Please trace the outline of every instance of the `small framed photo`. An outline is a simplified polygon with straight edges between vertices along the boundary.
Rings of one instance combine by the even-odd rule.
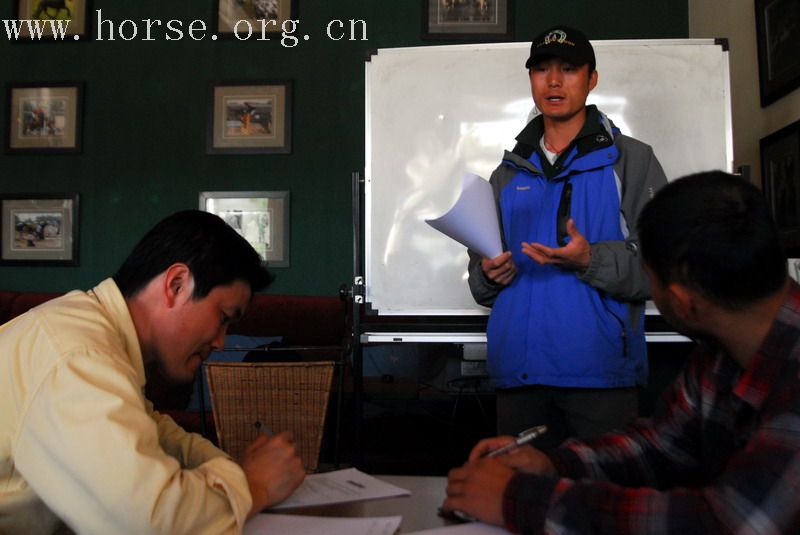
[[[269,33],[281,33],[285,28],[285,21],[297,18],[296,0],[217,0],[215,12],[216,18],[216,33],[222,37],[230,37],[245,40],[252,38],[266,40]]]
[[[755,0],[756,13],[758,56],[761,106],[765,107],[800,86],[800,3],[796,0]]]
[[[269,82],[229,82],[212,84],[208,122],[207,153],[247,154],[260,153],[291,153],[291,101],[292,85],[290,81]]]
[[[81,136],[83,83],[50,83],[11,84],[9,88],[8,105],[9,124],[7,131],[6,150],[10,153],[48,153],[79,152],[81,148]]]
[[[289,191],[258,191],[226,192],[212,191],[199,194],[200,209],[218,215],[246,239],[263,258],[269,267],[289,267],[290,195]]]
[[[789,125],[761,139],[760,144],[763,190],[784,240],[784,246],[788,248],[800,248],[800,120]]]
[[[15,18],[20,23],[19,30],[19,36],[24,38],[19,41],[38,41],[44,39],[66,41],[74,41],[90,37],[88,15],[91,11],[90,0],[15,0],[16,7]]]
[[[513,35],[513,0],[424,0],[422,38],[477,41],[498,41],[511,40]]]
[[[48,194],[4,195],[0,196],[0,265],[44,265],[79,266],[79,194]]]

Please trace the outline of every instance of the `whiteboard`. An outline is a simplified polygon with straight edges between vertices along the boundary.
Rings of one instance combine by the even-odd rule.
[[[457,199],[463,172],[473,172],[487,179],[507,149],[513,148],[516,134],[526,125],[533,106],[525,64],[529,51],[529,42],[380,49],[366,63],[366,155],[364,225],[364,269],[365,301],[381,315],[441,316],[485,315],[489,310],[474,303],[467,285],[467,253],[464,247],[429,227],[423,220],[444,214]],[[652,146],[669,179],[708,169],[732,170],[733,154],[728,62],[728,51],[711,39],[594,41],[599,82],[587,101],[597,105],[623,132]]]

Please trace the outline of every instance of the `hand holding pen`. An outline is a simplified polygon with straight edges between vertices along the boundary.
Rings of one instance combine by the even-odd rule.
[[[496,449],[488,451],[481,456],[488,457],[495,457],[506,453],[512,450],[530,442],[547,431],[547,427],[544,425],[540,425],[523,431],[512,441]]]
[[[536,426],[523,431],[514,437],[504,436],[495,437],[481,440],[472,450],[469,456],[469,461],[473,461],[485,457],[495,457],[509,452],[531,441],[547,431],[547,426]]]
[[[471,452],[469,462],[462,467],[451,470],[448,476],[447,496],[439,514],[464,521],[471,521],[476,519],[475,515],[482,520],[501,525],[502,521],[500,498],[514,471],[534,472],[546,475],[555,475],[555,468],[545,454],[533,448],[527,448],[518,455],[514,450],[528,443],[547,430],[546,426],[536,426],[522,432],[510,441],[508,436],[481,440]]]

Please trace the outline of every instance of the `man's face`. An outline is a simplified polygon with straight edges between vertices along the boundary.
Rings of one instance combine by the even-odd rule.
[[[153,348],[155,356],[165,376],[175,382],[191,382],[197,369],[212,351],[223,348],[225,334],[230,324],[240,318],[250,301],[251,291],[249,284],[242,281],[235,281],[229,285],[214,287],[205,298],[195,300],[191,298],[192,285],[179,292],[174,306],[170,309],[158,330],[159,334]]]
[[[597,71],[589,72],[589,64],[577,67],[559,58],[551,58],[542,61],[533,66],[530,71],[530,79],[532,96],[537,107],[546,118],[559,121],[567,121],[583,112],[588,94],[597,85]]]

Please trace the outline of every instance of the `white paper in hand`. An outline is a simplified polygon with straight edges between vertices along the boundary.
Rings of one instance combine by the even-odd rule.
[[[430,226],[487,258],[494,258],[503,252],[498,220],[497,210],[491,185],[481,177],[472,173],[465,173],[463,177],[461,194],[452,208],[446,213],[438,218],[425,220]]]

